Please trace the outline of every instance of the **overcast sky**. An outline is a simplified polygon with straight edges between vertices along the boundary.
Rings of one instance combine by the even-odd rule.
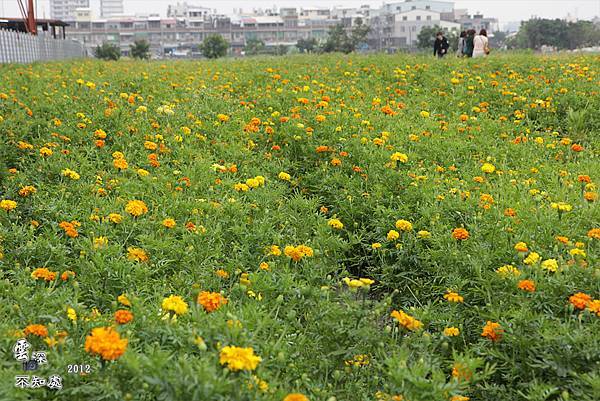
[[[472,13],[479,11],[485,15],[498,18],[501,22],[518,21],[535,16],[549,18],[562,18],[569,14],[580,19],[590,19],[596,16],[600,16],[600,0],[455,0],[455,8],[466,8]],[[188,3],[213,8],[225,13],[231,13],[234,7],[250,11],[254,7],[268,8],[276,4],[280,7],[285,6],[305,7],[314,6],[359,6],[366,3],[374,7],[379,7],[383,2],[379,0],[262,0],[187,0]],[[124,0],[126,14],[145,13],[157,13],[164,16],[168,5],[175,4],[178,0]],[[19,17],[17,0],[0,0],[0,16],[11,17]],[[44,15],[49,18],[49,0],[35,0],[37,4],[38,15],[41,19]],[[90,0],[91,7],[98,11],[100,0]],[[25,4],[27,0],[22,0]]]

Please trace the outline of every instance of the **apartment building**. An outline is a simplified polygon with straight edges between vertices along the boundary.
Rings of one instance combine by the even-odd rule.
[[[51,18],[57,20],[70,20],[74,19],[76,9],[81,8],[89,8],[89,0],[50,0],[50,10]]]
[[[100,12],[102,18],[106,18],[119,15],[123,15],[124,9],[123,0],[100,0]]]

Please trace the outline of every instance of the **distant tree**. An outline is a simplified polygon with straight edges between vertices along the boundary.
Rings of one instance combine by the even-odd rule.
[[[282,45],[278,45],[275,50],[277,55],[283,55],[287,54],[288,50],[288,46],[281,44]]]
[[[365,42],[369,33],[371,29],[368,25],[364,24],[362,18],[356,18],[355,23],[351,31],[350,40],[354,51],[360,44]]]
[[[318,43],[316,38],[310,38],[308,39],[300,38],[297,43],[296,46],[300,52],[305,53],[311,53],[317,49]]]
[[[322,49],[325,52],[342,52],[347,54],[355,51],[358,45],[366,40],[367,35],[370,31],[370,28],[364,24],[360,18],[356,18],[355,25],[351,30],[349,35],[342,24],[337,24],[331,27],[330,28],[328,37]]]
[[[256,55],[261,53],[264,52],[265,48],[265,44],[262,40],[256,39],[249,39],[244,47],[244,51],[246,55]]]
[[[131,56],[136,59],[150,59],[150,43],[145,40],[137,40],[130,46],[131,52]]]
[[[571,23],[558,19],[553,20],[549,19],[531,19],[522,23],[516,36],[506,43],[513,48],[523,48],[540,49],[543,45],[556,47],[558,49],[574,49],[587,46],[596,45],[600,42],[600,29],[590,21],[580,21]]]
[[[229,43],[220,35],[211,35],[204,40],[200,46],[200,51],[202,52],[203,56],[210,59],[214,59],[225,56],[229,47]]]
[[[117,45],[107,42],[103,42],[103,44],[96,47],[94,51],[94,57],[104,60],[117,60],[120,58],[121,54],[119,47]]]
[[[438,25],[431,27],[423,27],[417,36],[417,47],[424,49],[429,49],[429,48],[433,49],[434,43],[436,36],[437,32],[443,31]]]

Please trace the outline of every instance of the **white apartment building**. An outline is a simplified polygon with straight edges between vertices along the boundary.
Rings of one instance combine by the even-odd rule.
[[[394,14],[394,24],[392,32],[393,46],[398,47],[415,46],[418,41],[418,35],[423,28],[429,28],[434,26],[438,26],[446,32],[454,30],[459,31],[461,27],[460,23],[441,20],[441,12],[421,9],[410,9],[412,10]]]
[[[74,19],[76,15],[75,11],[79,8],[86,8],[90,7],[89,0],[50,0],[50,13],[52,19],[63,20],[69,20]]]
[[[106,18],[118,15],[122,15],[124,12],[123,0],[100,0],[100,13],[102,18]]]

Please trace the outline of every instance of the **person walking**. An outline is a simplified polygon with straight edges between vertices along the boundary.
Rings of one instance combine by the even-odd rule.
[[[474,43],[473,56],[474,58],[479,57],[484,57],[488,55],[490,51],[489,48],[489,42],[487,37],[487,33],[485,29],[481,29],[478,35],[475,36],[473,42]]]
[[[446,38],[447,37],[444,37],[442,32],[438,32],[436,35],[436,39],[434,43],[434,56],[438,55],[438,58],[442,58],[443,56],[447,54],[447,51],[449,47],[449,44]]]
[[[465,56],[469,57],[473,57],[474,43],[474,37],[476,33],[476,31],[472,29],[468,29],[466,33],[465,44],[465,48],[464,52]]]
[[[462,57],[465,55],[466,37],[467,36],[466,31],[462,31],[459,38],[458,37],[458,42],[456,54],[457,57]]]

